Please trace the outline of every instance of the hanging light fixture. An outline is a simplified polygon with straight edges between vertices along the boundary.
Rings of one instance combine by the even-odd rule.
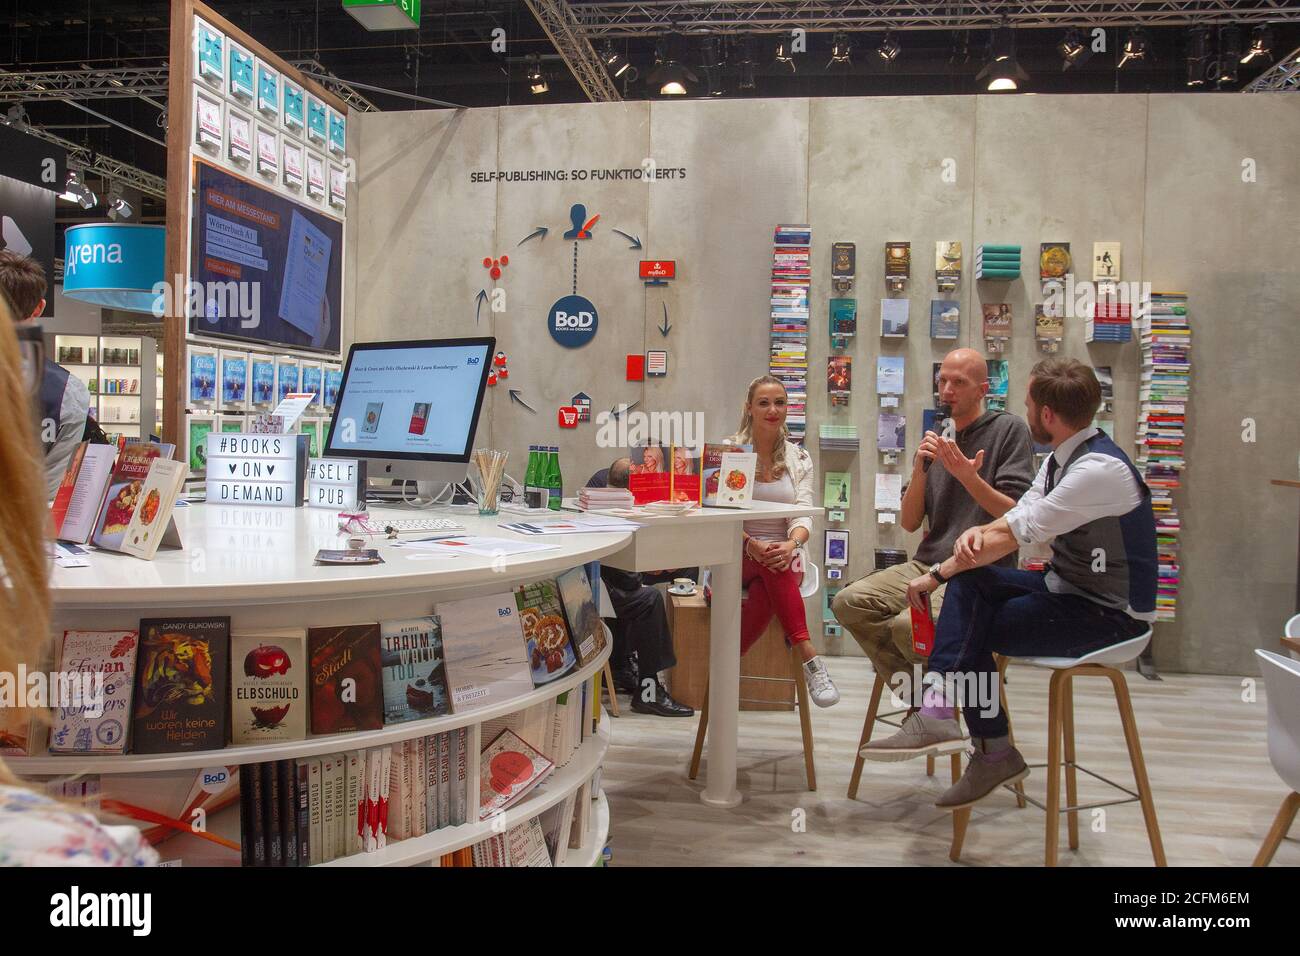
[[[699,84],[699,79],[697,75],[674,59],[666,57],[661,47],[656,49],[656,65],[649,75],[647,81],[652,88],[658,87],[659,96],[683,96],[687,94],[689,85]]]
[[[1233,25],[1228,25],[1220,28],[1219,35],[1219,58],[1217,66],[1217,79],[1220,84],[1229,84],[1234,83],[1238,80],[1239,65],[1241,61],[1241,36],[1239,28]]]
[[[1078,29],[1070,28],[1060,42],[1057,47],[1066,68],[1075,64],[1086,50],[1086,46]]]
[[[894,36],[892,32],[887,32],[877,48],[876,52],[879,57],[887,63],[892,63],[897,57],[901,50],[901,46],[898,40]]]
[[[848,35],[843,32],[837,32],[833,35],[831,57],[827,65],[828,69],[834,66],[851,66],[851,46]]]
[[[987,81],[987,90],[991,92],[1013,92],[1018,90],[1020,84],[1028,80],[1029,76],[1018,64],[1015,54],[1015,42],[1013,30],[1005,23],[995,30],[990,45],[989,60],[977,76],[977,82]]]
[[[1128,62],[1135,60],[1142,60],[1146,58],[1149,46],[1144,30],[1140,27],[1132,27],[1123,45],[1121,58],[1118,64],[1118,69],[1123,69]]]
[[[549,81],[541,67],[540,55],[532,54],[528,58],[527,80],[530,90],[534,95],[540,95],[549,91]]]
[[[1255,27],[1253,31],[1250,45],[1246,52],[1240,59],[1240,63],[1245,64],[1249,63],[1256,59],[1271,57],[1272,41],[1273,37],[1272,28],[1265,23]]]
[[[625,56],[614,49],[612,43],[607,43],[601,55],[603,61],[613,77],[619,79],[631,66],[630,62]]]
[[[797,67],[794,61],[787,41],[783,39],[778,41],[775,52],[774,59],[777,64],[787,67],[793,73],[797,72]]]

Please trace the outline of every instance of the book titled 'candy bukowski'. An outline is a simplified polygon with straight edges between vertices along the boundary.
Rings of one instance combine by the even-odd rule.
[[[377,623],[308,628],[308,641],[311,705],[311,727],[313,734],[322,734],[381,729],[383,725],[383,689],[380,650],[380,629]]]
[[[233,634],[231,638],[231,740],[237,744],[257,744],[275,741],[303,739],[306,735],[308,703],[306,633],[302,628],[277,628]]]
[[[214,616],[165,619],[145,619],[141,621],[132,724],[132,751],[137,754],[166,753],[195,750],[219,749],[225,746],[227,736],[228,662],[230,618]]]

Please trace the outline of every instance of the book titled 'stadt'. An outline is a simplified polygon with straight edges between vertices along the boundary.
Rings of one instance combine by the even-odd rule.
[[[60,673],[67,678],[76,678],[77,691],[54,707],[49,746],[50,753],[124,753],[126,748],[138,643],[137,631],[131,630],[97,631],[69,630],[64,632],[61,651]]]
[[[213,617],[145,619],[140,622],[140,645],[138,653],[131,734],[133,752],[141,755],[224,748],[228,732],[227,715],[230,617]]]
[[[231,739],[235,744],[252,744],[301,739],[306,736],[308,699],[306,679],[307,668],[306,633],[302,628],[281,628],[234,634],[231,639]]]
[[[311,729],[314,734],[327,734],[363,730],[375,730],[383,727],[383,692],[380,656],[380,629],[377,623],[309,628],[308,634],[311,710]]]

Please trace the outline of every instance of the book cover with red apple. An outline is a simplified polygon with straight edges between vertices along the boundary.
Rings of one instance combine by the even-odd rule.
[[[308,643],[311,703],[311,729],[313,734],[329,734],[362,730],[377,730],[383,727],[383,688],[380,645],[380,628],[378,623],[308,628]]]
[[[236,744],[257,744],[275,741],[303,739],[306,735],[308,701],[306,631],[300,628],[283,628],[233,634],[231,640],[231,741]]]

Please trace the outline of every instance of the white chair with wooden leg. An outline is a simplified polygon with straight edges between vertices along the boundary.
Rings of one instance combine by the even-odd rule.
[[[1268,722],[1268,753],[1275,770],[1291,791],[1284,799],[1271,828],[1253,864],[1256,868],[1268,866],[1295,819],[1300,806],[1300,663],[1267,650],[1255,650],[1260,659],[1267,692]]]
[[[1080,811],[1132,802],[1140,802],[1155,865],[1166,866],[1166,860],[1138,733],[1122,665],[1136,660],[1153,636],[1149,630],[1142,635],[1077,658],[1035,657],[1013,657],[1009,662],[1053,670],[1049,685],[1048,730],[1048,759],[1046,764],[1029,764],[1047,770],[1046,804],[1026,795],[1023,799],[1045,811],[1045,865],[1056,866],[1058,858],[1060,815],[1066,814],[1069,848],[1078,849],[1078,815]],[[1089,676],[1109,678],[1113,688],[1134,776],[1136,791],[1118,784],[1078,764],[1075,751],[1072,682],[1075,678]],[[1077,772],[1083,772],[1128,795],[1125,799],[1077,805]],[[1065,806],[1061,805],[1062,770],[1065,778]],[[970,808],[955,812],[969,820]]]
[[[795,697],[799,714],[807,783],[809,791],[817,791],[814,757],[814,747],[811,724],[809,697],[803,674],[803,666],[797,648],[790,647],[789,652],[791,678],[756,677],[741,675],[741,680],[788,681],[794,685]],[[709,694],[706,686],[697,733],[689,768],[688,779],[695,780],[698,775],[709,718]],[[816,594],[820,584],[820,572],[818,566],[804,556],[804,573],[800,588],[801,597],[806,598]],[[774,626],[758,640],[765,641],[780,633],[780,626]],[[706,573],[703,581],[708,582]],[[770,703],[765,699],[760,703]],[[742,592],[742,602],[745,596]]]

